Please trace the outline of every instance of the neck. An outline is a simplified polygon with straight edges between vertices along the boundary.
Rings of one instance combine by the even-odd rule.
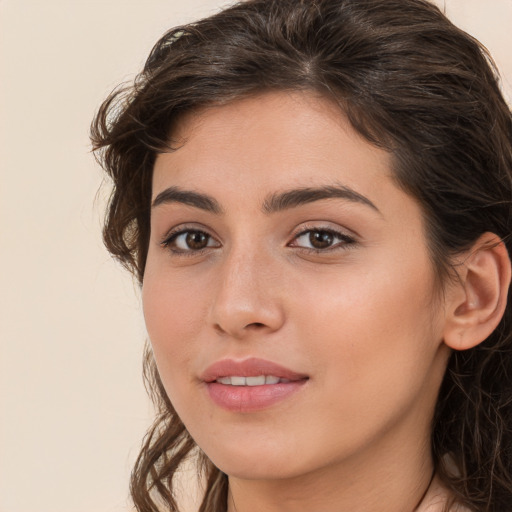
[[[361,454],[351,460],[346,460],[301,476],[271,480],[249,480],[233,477],[229,478],[230,492],[227,512],[320,512],[402,512],[437,512],[442,510],[445,500],[440,501],[438,493],[434,493],[440,506],[432,508],[428,503],[432,501],[431,487],[433,474],[433,465],[428,441],[418,444],[418,439],[408,441],[397,436],[395,431],[392,437],[402,442],[391,445],[382,442],[380,446],[369,446],[366,454]],[[429,433],[425,433],[424,439],[429,439]]]
[[[228,512],[312,512],[354,512],[408,512],[436,512],[442,508],[432,508],[431,497],[439,498],[439,494],[433,494],[430,490],[434,474],[423,472],[414,478],[402,479],[399,483],[391,477],[382,477],[378,486],[370,485],[370,482],[349,477],[337,482],[335,487],[327,479],[317,482],[303,478],[284,482],[250,482],[230,478],[230,489],[228,503]]]

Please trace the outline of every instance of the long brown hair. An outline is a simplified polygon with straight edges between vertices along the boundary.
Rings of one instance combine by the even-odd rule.
[[[470,247],[481,234],[489,230],[502,238],[511,254],[512,194],[512,117],[499,89],[497,73],[487,52],[475,39],[453,25],[437,8],[425,0],[247,0],[208,18],[170,31],[157,42],[135,84],[114,91],[101,106],[92,126],[93,148],[114,185],[104,229],[105,246],[143,283],[149,236],[152,169],[157,152],[176,150],[172,137],[174,124],[184,113],[268,90],[315,90],[337,101],[354,128],[369,141],[393,154],[396,182],[420,202],[425,216],[432,259],[441,280],[450,277],[450,257]],[[432,429],[432,452],[436,470],[457,501],[475,512],[506,512],[512,503],[512,306],[511,300],[496,331],[476,348],[452,354],[440,392]],[[139,512],[156,512],[163,503],[167,510],[178,511],[173,492],[173,479],[183,461],[198,449],[167,398],[148,348],[145,361],[145,375],[159,412],[145,440],[132,475],[131,492]],[[200,512],[222,512],[227,506],[227,477],[200,453],[198,463],[206,485]],[[444,455],[449,453],[458,470],[457,475],[446,466]]]

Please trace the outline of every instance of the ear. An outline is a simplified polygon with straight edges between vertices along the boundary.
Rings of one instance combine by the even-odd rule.
[[[460,259],[460,263],[457,268],[459,280],[448,288],[446,310],[447,315],[444,327],[444,343],[454,350],[464,350],[474,347],[483,341],[494,331],[504,314],[511,277],[511,262],[505,245],[499,237],[492,233],[484,233],[475,243]]]

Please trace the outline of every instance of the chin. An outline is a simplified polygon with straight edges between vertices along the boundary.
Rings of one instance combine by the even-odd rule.
[[[296,454],[301,451],[294,449],[288,450],[281,446],[277,450],[266,446],[262,446],[250,441],[233,441],[224,447],[218,443],[212,450],[204,450],[206,454],[213,464],[226,474],[233,477],[250,480],[284,479],[293,477],[302,473],[301,468],[295,466],[292,461],[297,460]],[[302,465],[305,460],[300,460]]]
[[[246,480],[282,480],[299,476],[302,472],[298,469],[294,472],[289,463],[284,466],[280,461],[274,460],[261,460],[261,456],[259,461],[249,460],[236,460],[224,461],[220,464],[214,464],[224,473],[231,477]]]
[[[298,479],[307,475],[311,475],[318,472],[323,473],[323,469],[340,462],[340,458],[333,456],[332,450],[327,453],[313,449],[308,452],[308,446],[282,446],[274,450],[265,448],[253,444],[250,450],[245,444],[233,446],[221,451],[218,445],[213,451],[207,455],[215,466],[230,477],[246,480],[258,480],[277,481]]]

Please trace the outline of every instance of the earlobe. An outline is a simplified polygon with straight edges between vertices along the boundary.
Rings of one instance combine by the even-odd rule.
[[[504,314],[511,277],[511,263],[505,244],[497,235],[490,233],[484,233],[462,259],[459,268],[459,280],[449,294],[447,306],[447,315],[444,332],[444,343],[454,350],[464,350],[474,347],[483,341],[494,331]]]

